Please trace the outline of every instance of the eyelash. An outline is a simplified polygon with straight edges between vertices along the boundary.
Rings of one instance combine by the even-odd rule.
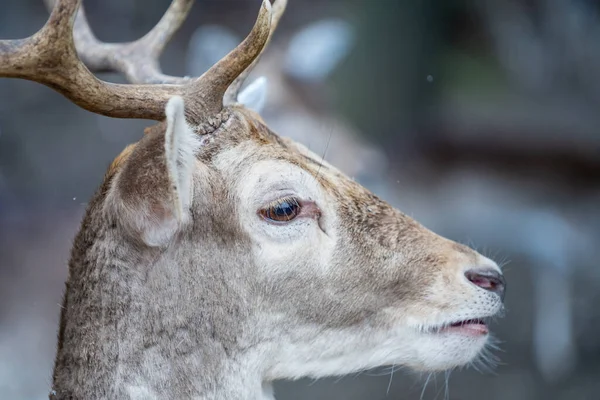
[[[289,196],[273,201],[265,207],[259,210],[259,214],[267,221],[275,223],[286,223],[295,219],[300,213],[302,209],[301,203],[296,197]]]

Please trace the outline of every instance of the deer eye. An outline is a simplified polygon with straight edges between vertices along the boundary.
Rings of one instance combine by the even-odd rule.
[[[297,217],[301,210],[301,206],[298,200],[293,197],[285,197],[277,200],[271,203],[266,207],[260,210],[259,213],[265,220],[272,222],[289,222]]]

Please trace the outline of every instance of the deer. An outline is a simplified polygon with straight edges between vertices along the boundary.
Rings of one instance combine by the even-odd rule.
[[[0,41],[0,77],[32,80],[56,90],[82,109],[109,117],[155,120],[138,141],[126,147],[113,161],[89,204],[73,243],[61,311],[50,399],[274,399],[274,380],[343,375],[383,366],[403,366],[416,371],[444,371],[469,364],[480,356],[490,341],[489,320],[502,312],[506,283],[499,265],[469,247],[438,235],[376,196],[299,143],[272,132],[252,106],[240,102],[244,82],[272,36],[286,7],[286,0],[263,0],[254,26],[241,43],[198,78],[163,75],[157,58],[189,12],[193,0],[174,0],[158,23],[143,37],[130,43],[100,43],[89,27],[80,0],[46,0],[51,12],[46,24],[29,38]],[[93,72],[114,71],[123,74],[129,83],[115,84],[100,80]]]

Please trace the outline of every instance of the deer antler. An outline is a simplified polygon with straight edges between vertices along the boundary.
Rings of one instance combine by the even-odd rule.
[[[260,59],[261,52],[255,59],[250,66],[243,71],[229,87],[226,92],[224,98],[224,104],[232,104],[236,102],[239,91],[244,82]],[[273,34],[277,27],[280,19],[284,12],[287,4],[287,0],[277,0],[273,5],[270,32],[265,47],[267,46],[273,36]]]
[[[199,123],[222,110],[224,95],[229,86],[248,68],[261,53],[271,34],[271,5],[269,0],[264,0],[254,27],[246,39],[237,47],[200,77],[195,79],[175,77],[162,74],[157,60],[168,41],[183,22],[194,0],[174,0],[164,16],[148,34],[136,41],[123,44],[102,43],[93,36],[82,9],[75,19],[82,0],[45,0],[48,6],[54,5],[49,19],[42,29],[29,38],[0,41],[0,77],[10,77],[32,80],[53,88],[84,109],[111,117],[163,120],[165,104],[173,95],[180,95],[186,100],[188,119],[195,123]],[[122,72],[132,84],[113,84],[98,79],[89,70]],[[77,48],[84,62],[79,58]]]
[[[143,37],[133,42],[116,44],[100,42],[91,31],[82,4],[80,7],[75,20],[73,32],[73,40],[79,57],[90,70],[97,72],[103,72],[116,71],[122,73],[130,83],[139,84],[161,83],[176,84],[185,83],[186,79],[162,74],[158,60],[168,42],[185,20],[195,0],[174,0],[161,19],[154,28]],[[44,0],[49,10],[54,8],[57,0]]]

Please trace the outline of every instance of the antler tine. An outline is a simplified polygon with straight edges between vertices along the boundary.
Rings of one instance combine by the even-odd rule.
[[[98,40],[93,33],[86,18],[83,6],[81,6],[76,18],[73,33],[75,45],[80,58],[89,69],[96,72],[116,71],[122,73],[129,82],[136,84],[162,83],[167,84],[182,84],[190,80],[185,78],[166,75],[162,73],[158,60],[168,42],[185,20],[195,0],[173,0],[171,4],[159,22],[143,37],[135,41],[127,43],[105,43]],[[57,0],[44,0],[48,8],[52,9]]]
[[[220,111],[223,107],[224,95],[228,88],[256,59],[262,51],[270,35],[272,8],[270,0],[263,0],[257,19],[251,31],[244,41],[214,65],[199,78],[195,81],[186,86],[186,97],[193,101],[201,101],[205,112],[213,113]]]
[[[173,0],[171,4],[163,16],[153,29],[138,41],[147,44],[147,47],[151,49],[153,55],[157,58],[161,55],[164,48],[186,19],[189,12],[195,0]]]
[[[226,92],[223,101],[223,103],[227,105],[236,103],[238,94],[242,86],[260,59],[262,51],[255,59],[234,81],[229,87]],[[267,41],[264,46],[266,48],[270,42],[287,5],[287,0],[274,0],[272,7],[271,27]]]
[[[76,19],[82,0],[44,0],[50,5],[54,4],[49,20],[39,31],[27,39],[0,40],[0,77],[19,78],[39,82],[56,90],[84,109],[110,117],[164,120],[165,105],[172,96],[181,95],[186,101],[186,116],[190,122],[198,124],[206,122],[221,112],[225,93],[228,88],[260,55],[271,34],[272,9],[269,0],[264,0],[254,27],[244,41],[200,77],[196,79],[170,77],[160,73],[157,59],[165,45],[183,21],[194,0],[174,0],[166,13],[154,29],[137,41],[126,44],[104,44],[95,38],[88,25],[83,10]],[[102,81],[95,77],[78,56],[75,41],[79,44],[84,58],[92,69],[114,70],[122,72],[133,82],[161,82],[152,84],[114,84]],[[275,26],[279,18],[284,0],[277,0]]]
[[[31,37],[24,39],[0,41],[0,77],[20,78],[39,82],[56,90],[84,109],[110,117],[160,120],[164,119],[164,108],[169,98],[182,93],[182,87],[173,85],[122,85],[107,83],[96,78],[85,66],[78,57],[73,40],[72,32],[76,13],[82,0],[58,0],[46,24]]]

